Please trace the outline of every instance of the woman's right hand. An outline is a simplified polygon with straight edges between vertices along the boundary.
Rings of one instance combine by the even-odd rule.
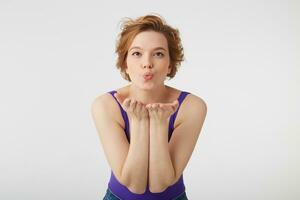
[[[126,112],[130,120],[139,120],[149,119],[149,114],[145,104],[134,99],[129,98],[125,98],[116,92],[115,91],[114,95],[122,107]]]

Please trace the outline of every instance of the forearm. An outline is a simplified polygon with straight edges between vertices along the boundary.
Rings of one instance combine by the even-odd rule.
[[[138,121],[134,120],[130,122],[130,144],[127,156],[122,169],[121,175],[123,182],[128,188],[130,190],[135,193],[144,193],[147,185],[148,173],[148,162],[149,140],[149,121],[145,120]]]
[[[167,188],[171,184],[175,178],[175,174],[174,170],[169,151],[168,142],[168,121],[159,121],[161,122],[150,121],[150,142],[149,165],[149,185],[152,191],[156,192],[160,192]]]

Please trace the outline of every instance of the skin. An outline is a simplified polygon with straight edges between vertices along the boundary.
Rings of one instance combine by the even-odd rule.
[[[166,103],[166,98],[169,92],[164,84],[167,74],[171,71],[169,54],[168,49],[168,44],[166,39],[163,34],[152,31],[146,31],[138,34],[134,39],[132,43],[129,48],[128,55],[126,61],[127,67],[126,71],[130,76],[132,83],[129,89],[129,97],[145,104],[153,103],[158,102]],[[145,81],[142,75],[147,72],[151,72],[155,75],[151,80]],[[155,50],[155,48],[159,48],[163,48]]]
[[[175,177],[171,159],[168,148],[168,124],[170,116],[175,112],[179,104],[176,99],[174,102],[160,103],[165,101],[166,96],[161,95],[170,93],[164,84],[167,74],[170,73],[170,61],[167,41],[163,34],[151,31],[147,31],[137,35],[129,48],[127,60],[127,71],[132,81],[132,83],[129,88],[129,97],[124,100],[120,95],[116,94],[116,97],[122,105],[124,110],[128,113],[130,123],[138,123],[138,121],[143,119],[149,122],[149,169],[149,181],[150,189],[154,192],[160,192],[172,183]],[[143,77],[143,73],[151,71],[154,75],[151,80],[145,80]]]
[[[115,94],[116,98],[128,115],[130,126],[130,145],[125,137],[124,128],[124,123],[119,108],[110,94],[106,94],[102,95],[95,100],[92,106],[92,113],[106,155],[109,163],[117,179],[133,193],[141,194],[145,192],[148,182],[150,191],[154,193],[161,192],[178,181],[189,160],[195,146],[207,112],[206,104],[201,98],[191,94],[187,96],[181,105],[174,123],[174,130],[168,143],[168,127],[170,116],[177,110],[179,105],[177,99],[180,91],[165,85],[164,82],[168,73],[170,73],[170,61],[167,41],[163,34],[152,31],[146,31],[138,34],[134,39],[129,49],[126,62],[127,66],[126,72],[128,73],[132,81],[130,85],[120,89]],[[143,74],[150,71],[154,74],[152,80],[144,80]]]

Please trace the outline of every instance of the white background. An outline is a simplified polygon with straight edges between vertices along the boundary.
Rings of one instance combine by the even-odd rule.
[[[109,177],[110,170],[90,114],[90,105],[95,97],[106,92],[122,87],[128,83],[121,76],[115,66],[115,43],[119,29],[119,22],[124,17],[135,18],[152,12],[162,15],[170,25],[180,30],[186,60],[175,78],[166,84],[192,93],[204,99],[208,107],[207,117],[197,144],[190,161],[184,172],[184,178],[188,199],[223,200],[300,200],[299,186],[300,182],[300,127],[299,123],[300,105],[300,58],[300,1],[239,1],[235,0],[219,1],[87,1],[56,0],[48,1],[19,1],[0,0],[0,179],[0,200],[98,200],[103,198]]]

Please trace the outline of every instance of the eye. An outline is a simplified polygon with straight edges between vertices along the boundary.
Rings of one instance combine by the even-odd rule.
[[[141,54],[138,52],[133,52],[132,55],[137,55],[137,56]]]
[[[165,55],[161,52],[158,52],[155,54],[159,56],[157,57],[163,57]]]

